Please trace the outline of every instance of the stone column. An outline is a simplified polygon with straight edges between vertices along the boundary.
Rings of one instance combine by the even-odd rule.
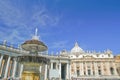
[[[59,77],[61,80],[61,61],[59,64]]]
[[[51,69],[53,69],[53,62],[51,62]]]
[[[103,63],[101,61],[101,75],[104,75]]]
[[[106,63],[107,75],[111,75],[110,70],[110,64],[111,63],[107,62]]]
[[[90,68],[91,66],[90,70],[91,68],[91,75],[93,75],[93,66],[91,62],[90,66],[91,64]]]
[[[83,77],[84,73],[84,69],[83,62],[81,62],[80,65],[80,75],[82,75]]]
[[[87,64],[85,61],[85,70],[86,68],[85,72],[86,70],[86,75],[88,75],[88,71]]]
[[[74,76],[77,77],[77,73],[76,70],[77,72],[76,65],[76,61],[74,64],[74,68],[75,70]]]
[[[15,76],[17,65],[17,63],[15,59],[14,60],[14,64],[13,68],[14,66],[13,71],[12,77],[16,77]]]
[[[11,57],[9,55],[7,62],[5,73],[4,78],[7,78],[8,71],[10,62]]]
[[[22,76],[23,68],[23,64],[21,64],[20,75],[20,79]]]
[[[41,72],[42,66],[40,66],[39,68],[40,74]]]
[[[1,70],[2,59],[3,59],[3,55],[1,55],[0,60],[0,68]]]
[[[66,66],[67,70],[66,68],[67,75],[66,73],[66,79],[68,79],[69,71],[68,66],[69,66],[68,62]]]
[[[47,80],[47,63],[45,66],[45,71],[44,80]]]
[[[40,75],[40,80],[41,80],[41,78],[42,66],[40,66],[39,69],[40,74],[39,77]]]
[[[71,63],[69,63],[69,80],[71,80]]]
[[[114,75],[118,75],[115,63],[113,63],[114,68],[113,66],[114,70]]]
[[[94,69],[95,75],[98,75],[98,69],[97,62],[94,62]]]

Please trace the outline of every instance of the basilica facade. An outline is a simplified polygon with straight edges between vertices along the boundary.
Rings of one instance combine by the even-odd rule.
[[[81,80],[119,80],[120,78],[120,67],[119,69],[120,65],[120,56],[115,56],[113,55],[111,50],[106,50],[103,52],[88,51],[84,51],[83,49],[79,47],[78,43],[75,43],[74,47],[69,51],[64,50],[60,52],[60,56],[58,56],[55,58],[51,59],[51,67],[54,71],[55,68],[57,70],[58,69],[58,73],[60,70],[60,75],[62,79],[66,79]],[[58,68],[57,69],[57,65],[59,65],[58,67],[60,66],[62,67]],[[53,64],[55,66],[56,64],[56,67],[53,68]],[[54,77],[56,76],[52,76],[50,77]],[[64,71],[61,71],[62,70]]]
[[[103,52],[89,51],[85,51],[81,48],[77,42],[75,44],[71,50],[70,51],[64,50],[60,51],[60,53],[56,55],[52,54],[50,55],[49,56],[47,51],[42,53],[39,53],[37,57],[41,59],[41,57],[45,57],[45,58],[49,59],[49,63],[48,63],[44,65],[35,65],[38,66],[34,68],[39,68],[37,72],[34,71],[34,73],[27,71],[27,73],[24,73],[27,68],[31,66],[29,64],[28,67],[26,67],[24,66],[25,62],[24,64],[19,62],[18,60],[18,56],[23,55],[28,55],[30,54],[29,51],[26,51],[20,48],[14,48],[13,46],[9,46],[5,45],[8,43],[2,42],[4,43],[0,44],[0,79],[1,79],[5,80],[10,78],[14,80],[53,80],[120,80],[120,56],[114,56],[111,50],[106,50]],[[30,58],[25,57],[27,58],[22,58],[26,60]]]

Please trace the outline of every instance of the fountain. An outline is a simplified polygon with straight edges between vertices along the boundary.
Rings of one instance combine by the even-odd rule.
[[[17,57],[17,61],[23,65],[22,78],[21,76],[22,80],[45,80],[44,76],[45,74],[45,65],[46,65],[48,64],[50,60],[44,56],[38,54],[38,53],[47,51],[48,48],[47,47],[43,42],[39,40],[39,36],[37,36],[37,30],[36,28],[35,34],[32,38],[32,40],[28,40],[24,42],[21,46],[23,50],[29,51],[29,54],[23,54]]]

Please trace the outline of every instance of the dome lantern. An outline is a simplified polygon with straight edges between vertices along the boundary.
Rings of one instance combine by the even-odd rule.
[[[74,47],[71,49],[71,53],[83,53],[84,52],[82,48],[80,48],[77,42],[76,42]]]

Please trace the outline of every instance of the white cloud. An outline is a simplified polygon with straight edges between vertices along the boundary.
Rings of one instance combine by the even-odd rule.
[[[18,30],[14,29],[14,30],[7,32],[7,34],[4,33],[6,32],[0,32],[1,35],[0,36],[2,39],[0,40],[6,40],[11,43],[17,44],[20,43],[25,40],[25,37],[22,37]]]
[[[18,26],[21,22],[18,21],[21,19],[21,12],[14,7],[7,1],[1,0],[0,3],[0,20],[6,25],[10,28],[13,27]]]
[[[58,24],[59,20],[60,17],[58,16],[53,15],[53,14],[51,15],[47,8],[46,9],[45,4],[41,5],[43,4],[36,6],[35,4],[35,11],[34,9],[33,11],[34,7],[31,7],[31,11],[29,12],[33,12],[29,14],[28,15],[29,11],[30,10],[26,10],[26,11],[25,13],[23,9],[23,12],[22,10],[17,8],[17,7],[12,5],[12,2],[4,0],[0,0],[0,19],[2,22],[3,23],[9,27],[10,28],[12,27],[13,28],[17,26],[22,27],[24,25],[23,29],[24,28],[28,28],[28,26],[32,28],[34,27],[34,28],[38,26],[54,26]]]
[[[10,42],[14,42],[23,41],[29,37],[31,37],[32,33],[34,33],[33,30],[37,27],[43,28],[41,27],[45,26],[48,30],[48,28],[52,28],[48,26],[56,26],[58,24],[59,20],[59,16],[51,15],[49,11],[47,10],[49,9],[46,9],[45,5],[36,6],[36,10],[35,11],[33,10],[33,12],[31,11],[30,12],[32,12],[33,13],[28,14],[29,12],[29,10],[32,10],[32,9],[30,9],[25,11],[21,9],[20,9],[16,6],[12,5],[12,1],[8,0],[0,0],[0,24],[4,24],[2,25],[0,25],[0,31],[1,29],[0,34],[1,40],[4,40],[5,39],[9,41]],[[40,34],[42,34],[41,32]]]
[[[36,12],[33,16],[33,19],[32,19],[35,23],[33,24],[38,26],[39,25],[47,27],[52,26],[56,26],[58,24],[60,17],[51,15],[50,16],[49,11],[48,13],[46,9]]]

